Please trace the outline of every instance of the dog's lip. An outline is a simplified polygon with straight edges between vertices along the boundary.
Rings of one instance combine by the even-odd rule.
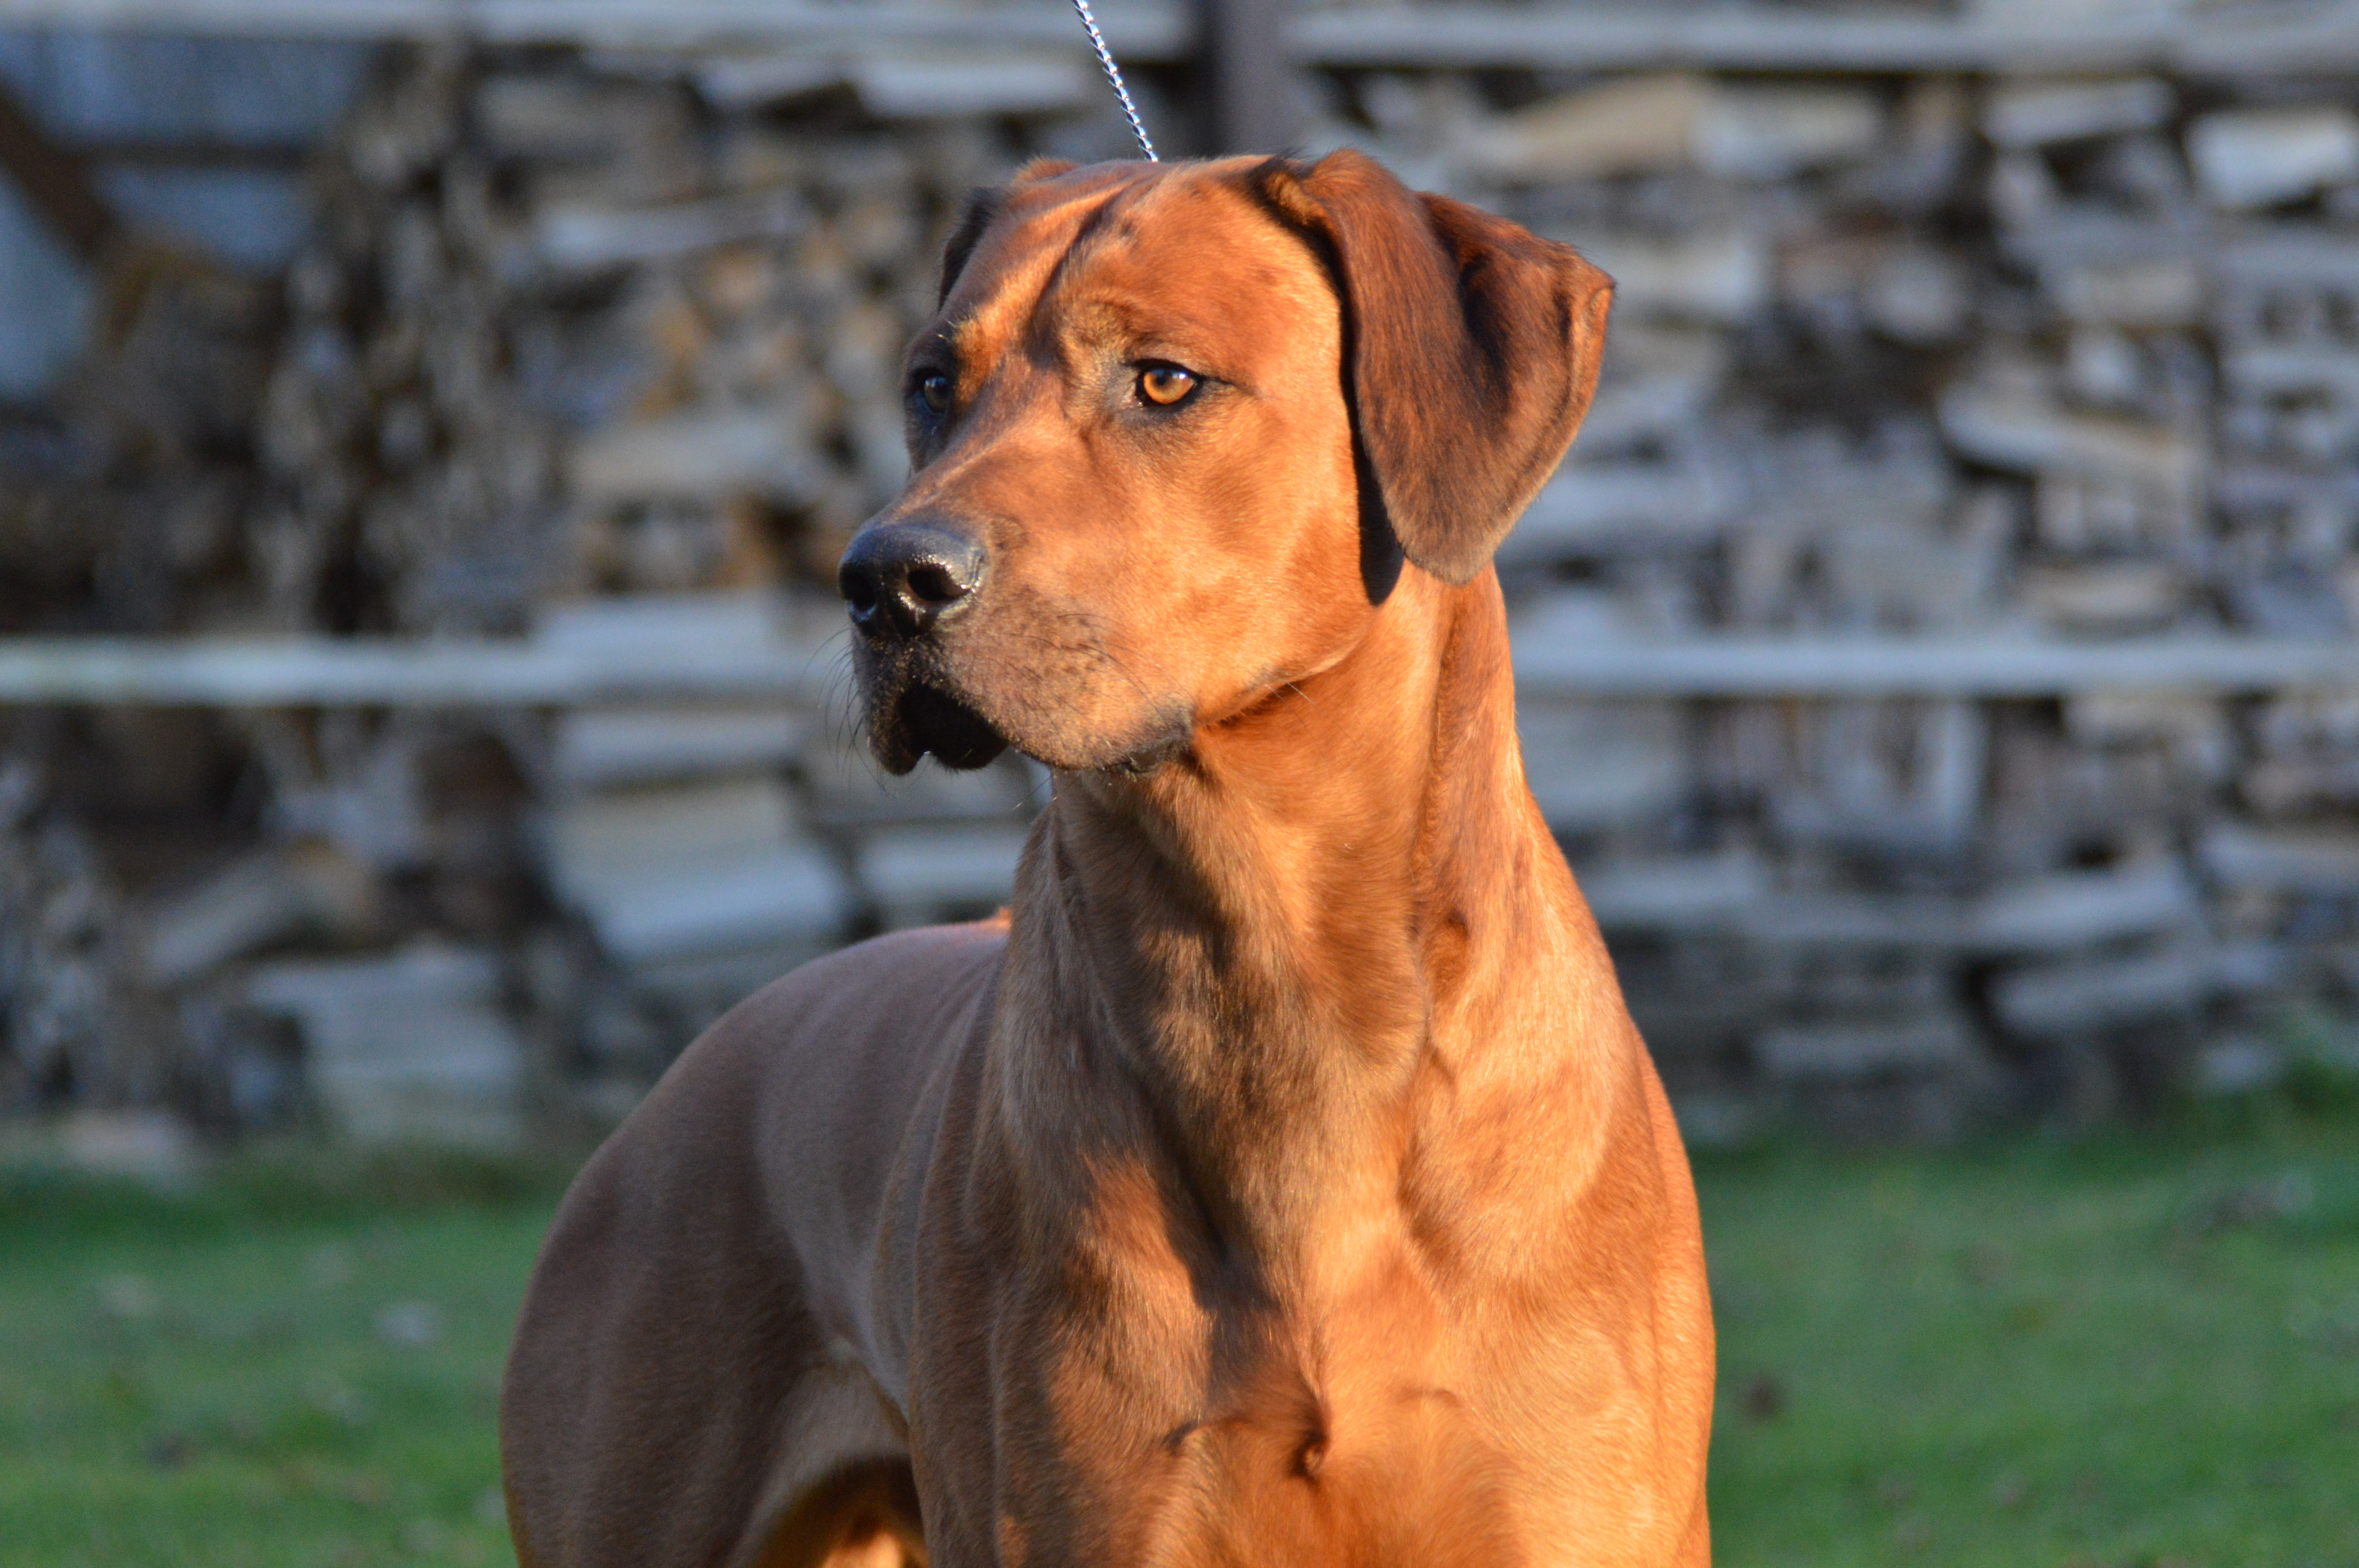
[[[1104,765],[1103,771],[1134,778],[1144,778],[1155,773],[1167,763],[1188,753],[1193,744],[1192,726],[1175,724],[1147,744]]]
[[[1055,772],[1100,773],[1114,777],[1144,778],[1192,751],[1199,721],[1194,706],[1176,697],[1152,704],[1111,735],[1067,736],[1057,723],[1038,724],[1041,693],[986,681],[979,687],[966,676],[953,644],[929,641],[889,646],[856,640],[855,664],[864,693],[865,726],[876,760],[892,774],[906,774],[929,754],[951,770],[980,769],[1011,749]]]
[[[984,767],[1010,745],[1008,738],[971,703],[946,687],[920,680],[907,687],[894,702],[893,722],[914,759],[929,752],[948,768],[962,771]]]

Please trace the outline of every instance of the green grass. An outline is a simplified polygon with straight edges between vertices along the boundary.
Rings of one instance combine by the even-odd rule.
[[[2274,1111],[2241,1125],[2060,1143],[2027,1139],[1952,1153],[1846,1153],[1791,1146],[1699,1161],[1722,1337],[1722,1402],[1712,1462],[1717,1558],[1733,1568],[1901,1563],[2053,1568],[2359,1568],[2359,1122]],[[516,1294],[558,1184],[552,1173],[417,1161],[355,1167],[245,1160],[180,1197],[17,1173],[0,1186],[0,1568],[506,1563],[496,1509],[493,1389]]]
[[[141,1565],[338,1568],[414,1562],[484,1565],[512,1562],[499,1518],[494,1418],[497,1372],[524,1273],[548,1214],[555,1184],[544,1176],[439,1162],[406,1162],[344,1170],[247,1163],[203,1192],[179,1198],[18,1173],[0,1184],[0,1566],[51,1568]]]
[[[2136,1141],[2121,1134],[2079,1147],[2025,1141],[1959,1154],[1836,1157],[1792,1151],[1704,1162],[1699,1171],[1721,1339],[1721,1390],[1712,1489],[1718,1556],[1730,1564],[2157,1565],[2347,1568],[2359,1563],[2359,1126],[2344,1123]]]

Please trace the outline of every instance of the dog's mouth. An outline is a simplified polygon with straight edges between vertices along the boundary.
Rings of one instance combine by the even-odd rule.
[[[908,773],[929,753],[948,769],[965,771],[984,768],[1013,746],[1049,766],[1076,771],[1101,771],[1136,778],[1147,777],[1190,750],[1192,730],[1177,709],[1160,712],[1126,741],[1090,746],[1063,756],[1053,748],[1034,749],[1016,741],[964,697],[931,680],[914,680],[876,704],[869,719],[872,742],[881,765],[896,775]]]
[[[864,697],[864,727],[878,763],[890,774],[907,774],[929,753],[951,771],[981,770],[1012,748],[1059,772],[1107,772],[1143,778],[1190,750],[1193,736],[1192,710],[1176,697],[1142,707],[1120,700],[1108,702],[1089,678],[1102,674],[1105,661],[1094,656],[1073,660],[1066,666],[1006,668],[998,658],[947,646],[936,636],[914,645],[882,644],[873,638],[854,640],[854,671]]]
[[[943,687],[924,681],[907,685],[879,707],[872,720],[875,748],[881,764],[896,775],[908,773],[924,755],[930,753],[946,768],[962,771],[979,769],[996,760],[1010,742],[970,704]]]

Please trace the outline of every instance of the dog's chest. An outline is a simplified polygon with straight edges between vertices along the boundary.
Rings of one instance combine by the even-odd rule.
[[[1468,1304],[1436,1292],[1404,1227],[1370,1222],[1363,1235],[1299,1246],[1282,1271],[1224,1256],[1190,1217],[1173,1213],[1144,1170],[1110,1174],[1049,1267],[1000,1275],[990,1308],[938,1326],[919,1358],[942,1421],[919,1421],[915,1434],[968,1530],[986,1530],[998,1563],[1210,1564],[1514,1564],[1525,1561],[1529,1518],[1558,1513],[1556,1487],[1513,1430],[1518,1411],[1564,1403],[1563,1366],[1536,1382],[1524,1356],[1499,1342]],[[1586,1346],[1574,1404],[1597,1411],[1621,1402],[1615,1358]]]

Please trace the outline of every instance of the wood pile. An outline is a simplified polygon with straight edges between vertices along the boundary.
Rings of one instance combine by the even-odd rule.
[[[1578,668],[1585,649],[1719,636],[2103,643],[2165,634],[2348,639],[2359,604],[2359,82],[2140,68],[2061,75],[1745,59],[1734,33],[1704,70],[1504,70],[1484,60],[1299,70],[1300,145],[1368,146],[1414,183],[1473,199],[1582,248],[1619,280],[1605,381],[1580,443],[1500,557],[1521,661]],[[0,501],[0,551],[49,575],[7,578],[7,629],[486,634],[651,659],[841,658],[834,556],[902,475],[897,358],[930,303],[939,239],[961,196],[1036,152],[1121,157],[1126,135],[1073,54],[473,49],[397,49],[315,170],[319,237],[279,285],[209,305],[212,338],[120,328],[55,426],[43,480]],[[0,991],[14,1102],[173,1100],[227,1126],[321,1111],[362,1134],[510,1136],[522,1116],[626,1106],[691,1031],[768,976],[859,933],[995,906],[1047,781],[1027,764],[882,780],[833,709],[718,699],[518,709],[275,710],[181,721],[208,779],[107,813],[75,781],[158,752],[133,714],[20,715],[0,788]],[[2285,1066],[2266,1032],[2289,1005],[2347,1006],[2359,981],[2359,695],[2222,687],[2165,675],[2060,696],[1586,695],[1563,680],[1526,683],[1527,768],[1615,950],[1632,1002],[1695,1134],[1733,1138],[1789,1113],[1865,1136],[1946,1136],[1991,1115],[2104,1115],[2201,1084],[2250,1086]],[[210,824],[168,853],[152,844],[173,810]],[[1150,122],[1180,124],[1147,81]]]
[[[1392,119],[1451,183],[1588,250],[1622,281],[1605,388],[1574,456],[1510,546],[1509,580],[1531,641],[1769,630],[1823,636],[1875,630],[2103,639],[2163,632],[2349,637],[2359,451],[2359,126],[2347,81],[2253,86],[2136,74],[2059,78],[1749,81],[1679,72],[1579,82],[1501,111],[1446,75],[1361,81],[1357,107]],[[1649,1040],[1698,1116],[1743,1119],[1771,1091],[1844,1127],[1945,1131],[1997,1103],[2105,1111],[2188,1082],[2220,1021],[2344,984],[2353,896],[2349,794],[2332,724],[2349,698],[2290,694],[2235,701],[2167,682],[2038,703],[1946,699],[1569,704],[1526,719],[1540,797],[1580,864]]]

